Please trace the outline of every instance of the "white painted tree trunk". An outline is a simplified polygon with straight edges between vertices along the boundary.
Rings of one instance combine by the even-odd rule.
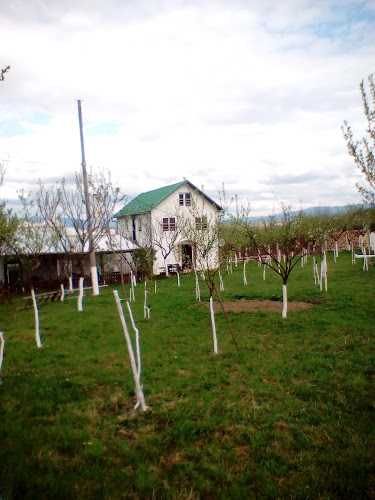
[[[134,408],[136,408],[140,405],[142,410],[145,411],[147,410],[144,394],[140,382],[140,378],[134,355],[133,347],[132,344],[127,326],[121,303],[117,289],[113,291],[117,305],[120,318],[123,328],[128,350],[131,366],[135,383],[137,402]]]
[[[180,287],[180,275],[178,271],[177,273],[177,277],[178,287]]]
[[[100,292],[98,275],[98,271],[96,266],[92,266],[94,267],[91,267],[91,274],[93,291],[93,295],[97,296]]]
[[[73,280],[71,276],[67,279],[69,279],[69,290],[73,290]]]
[[[235,266],[236,268],[238,264],[237,255],[238,254],[235,254]]]
[[[83,304],[84,288],[83,290],[84,284],[84,278],[82,277],[80,277],[79,282],[79,287],[78,306],[78,311],[83,311]]]
[[[154,286],[154,291],[156,295],[157,292],[157,283],[155,279]]]
[[[327,270],[327,265],[326,254],[327,253],[323,252],[323,257],[321,265],[320,282],[320,288],[322,291],[323,281],[324,283],[324,287],[326,292],[328,289]]]
[[[220,272],[220,269],[219,271],[219,281],[220,291],[224,291],[224,286],[222,276]]]
[[[246,260],[244,260],[243,275],[244,286],[245,285],[247,285],[248,284],[246,274]]]
[[[363,258],[363,271],[368,271],[368,260],[366,250],[366,249],[364,246],[363,253],[364,257]]]
[[[38,349],[43,347],[41,338],[40,334],[40,330],[39,313],[37,300],[34,289],[32,289],[31,292],[34,309],[35,319],[35,338]]]
[[[5,340],[4,335],[2,331],[0,331],[0,384],[2,383],[1,380],[1,374],[3,362],[4,356],[5,344]]]
[[[133,330],[135,334],[136,344],[137,366],[137,372],[139,380],[140,380],[141,374],[141,359],[140,348],[140,344],[139,337],[140,339],[139,330],[135,323],[133,312],[130,304],[129,301],[126,301],[127,307],[131,321]]]
[[[288,299],[287,294],[287,285],[285,284],[282,285],[283,297],[283,303],[282,316],[283,318],[287,318]]]
[[[63,284],[60,285],[61,291],[60,301],[64,301],[65,297],[65,289]]]
[[[218,354],[218,347],[216,329],[215,316],[213,302],[213,298],[211,294],[210,299],[210,308],[211,320],[213,336],[213,350],[214,354]]]
[[[200,287],[197,273],[195,270],[196,289],[196,300],[201,301],[200,291]]]
[[[313,269],[314,281],[315,286],[317,282],[316,275],[316,270],[315,257],[313,257]]]
[[[144,318],[149,318],[150,316],[150,309],[147,305],[147,297],[148,293],[145,286],[144,303]]]
[[[266,265],[264,265],[263,270],[263,280],[267,279],[266,278]]]

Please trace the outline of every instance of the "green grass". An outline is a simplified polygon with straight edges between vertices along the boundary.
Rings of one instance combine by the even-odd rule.
[[[202,303],[195,302],[195,278],[182,275],[180,288],[175,277],[158,280],[158,294],[150,293],[151,319],[143,320],[143,284],[137,287],[133,309],[141,335],[143,370],[142,380],[149,412],[133,412],[134,386],[125,341],[111,288],[103,289],[99,297],[86,296],[83,312],[78,313],[75,300],[41,306],[40,318],[43,349],[36,349],[33,310],[19,310],[22,300],[1,306],[0,329],[4,330],[6,346],[0,390],[0,499],[27,498],[159,498],[168,499],[229,498],[374,498],[375,342],[375,266],[363,273],[361,264],[351,265],[349,254],[341,253],[336,263],[328,256],[328,292],[321,292],[314,284],[311,259],[292,273],[288,287],[289,301],[310,301],[315,305],[312,310],[289,312],[285,321],[275,312],[228,313],[240,347],[239,354],[229,336],[223,313],[216,314],[220,354],[213,355],[207,289],[201,281]],[[243,286],[241,265],[232,274],[224,276],[223,300],[234,301],[237,297],[271,299],[281,295],[281,280],[269,270],[265,281],[256,262],[247,266],[248,286]]]

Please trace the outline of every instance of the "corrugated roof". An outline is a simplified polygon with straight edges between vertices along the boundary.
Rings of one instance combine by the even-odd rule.
[[[223,210],[220,206],[192,184],[189,181],[185,180],[178,183],[140,194],[122,209],[114,215],[114,218],[130,215],[141,214],[147,212],[149,212],[175,191],[185,184],[188,184],[192,189],[197,191],[203,195],[208,200],[217,207],[218,210]]]

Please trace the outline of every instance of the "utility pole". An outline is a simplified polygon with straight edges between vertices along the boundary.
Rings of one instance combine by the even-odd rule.
[[[85,201],[88,226],[89,248],[90,262],[91,274],[93,290],[93,295],[99,295],[99,287],[97,265],[96,267],[95,249],[93,232],[91,208],[89,196],[89,190],[87,173],[86,166],[84,145],[83,128],[82,123],[81,100],[77,100],[78,104],[78,112],[80,132],[81,147],[82,157],[82,165],[84,188]]]

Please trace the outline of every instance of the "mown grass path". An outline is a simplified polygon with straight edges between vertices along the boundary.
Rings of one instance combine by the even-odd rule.
[[[229,316],[240,347],[238,354],[230,338],[223,313],[216,313],[220,354],[213,355],[207,290],[201,281],[202,302],[195,302],[195,281],[193,276],[182,276],[180,288],[175,277],[159,280],[156,296],[150,284],[151,319],[143,320],[143,284],[137,287],[133,309],[141,335],[143,370],[142,382],[150,409],[145,413],[131,411],[135,401],[133,381],[125,343],[111,288],[104,289],[99,297],[85,297],[83,313],[77,312],[75,300],[49,304],[39,309],[43,349],[37,349],[34,338],[34,315],[32,310],[19,311],[21,300],[1,306],[0,329],[5,331],[6,347],[0,391],[0,498],[171,498],[374,498],[375,336],[375,266],[364,273],[360,264],[352,265],[349,254],[341,253],[335,265],[331,255],[328,261],[328,292],[321,292],[314,283],[311,257],[303,268],[296,268],[290,279],[288,291],[290,301],[310,301],[315,307],[305,311],[290,311],[285,321],[278,312],[230,312]],[[247,268],[248,285],[244,286],[240,264],[231,275],[224,275],[223,300],[256,299],[277,299],[281,294],[281,279],[269,272],[265,282],[262,278],[262,269],[252,262]]]

